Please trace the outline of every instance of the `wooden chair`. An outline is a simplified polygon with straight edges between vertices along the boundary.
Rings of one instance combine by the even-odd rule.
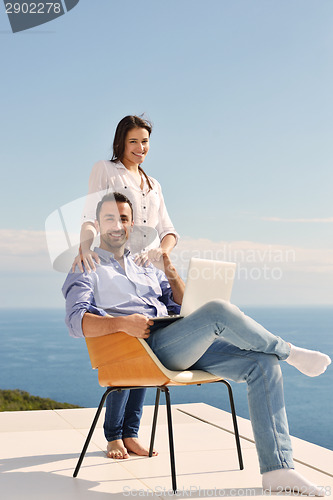
[[[219,382],[224,384],[228,390],[230,404],[235,436],[239,464],[240,470],[244,468],[232,391],[230,384],[225,380],[204,371],[197,370],[175,371],[168,370],[163,365],[144,340],[133,337],[122,332],[95,338],[86,338],[87,345],[93,369],[98,369],[99,384],[107,389],[103,395],[96,413],[73,475],[77,476],[107,396],[110,392],[128,389],[135,389],[145,387],[153,387],[157,388],[149,452],[149,456],[152,457],[161,390],[165,393],[167,414],[172,486],[176,493],[176,475],[174,451],[170,396],[168,386],[177,386],[195,384],[199,385],[207,383]]]

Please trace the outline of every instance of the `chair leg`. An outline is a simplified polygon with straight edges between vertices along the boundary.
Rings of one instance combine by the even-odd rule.
[[[96,426],[101,412],[105,402],[107,395],[113,390],[115,390],[115,388],[108,388],[105,392],[102,397],[94,419],[87,437],[85,443],[73,474],[73,477],[77,477],[79,471],[83,460],[90,442]]]
[[[174,448],[173,433],[172,420],[171,411],[170,394],[168,389],[165,385],[160,389],[163,390],[165,394],[167,411],[168,429],[169,440],[170,460],[172,480],[172,484],[173,492],[176,493],[177,489],[176,478],[175,459]]]
[[[153,419],[151,435],[149,451],[149,457],[152,457],[154,444],[155,438],[157,421],[159,405],[161,388],[157,388],[156,393],[155,405]]]
[[[244,469],[242,454],[239,435],[237,420],[234,402],[232,390],[231,386],[229,382],[225,380],[220,380],[219,382],[223,383],[227,388],[228,390],[230,405],[232,416],[234,431],[236,443],[238,457],[240,470]]]

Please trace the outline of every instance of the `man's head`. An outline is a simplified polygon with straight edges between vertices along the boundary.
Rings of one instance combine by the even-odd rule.
[[[109,193],[103,197],[101,201],[98,204],[96,212],[96,228],[100,233],[100,248],[116,254],[122,253],[124,249],[134,223],[133,220],[133,209],[130,200],[124,195],[120,193]]]
[[[110,193],[106,194],[98,204],[96,210],[96,219],[99,223],[100,221],[100,214],[102,206],[105,202],[114,201],[112,202],[126,203],[129,205],[131,212],[131,219],[133,220],[134,217],[133,212],[133,207],[131,202],[124,194],[117,192],[113,192],[115,193]]]

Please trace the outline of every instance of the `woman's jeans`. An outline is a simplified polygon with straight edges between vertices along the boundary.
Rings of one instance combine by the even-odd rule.
[[[282,373],[278,362],[287,358],[290,352],[289,344],[280,338],[273,335],[230,303],[220,300],[213,300],[190,315],[152,333],[146,341],[164,365],[171,370],[199,369],[236,382],[246,382],[248,386],[248,400],[250,416],[258,455],[261,473],[282,468],[293,468],[292,450],[284,402]]]
[[[107,441],[109,442],[117,439],[121,439],[131,437],[137,437],[141,418],[143,405],[146,389],[133,389],[131,390],[123,390],[120,392],[115,391],[110,393],[107,397],[106,404],[106,409],[104,425],[104,433]]]

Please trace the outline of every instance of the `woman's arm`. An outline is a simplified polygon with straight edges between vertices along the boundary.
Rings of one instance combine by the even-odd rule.
[[[157,268],[164,270],[164,265],[162,257],[163,253],[171,254],[170,253],[177,243],[178,238],[178,234],[175,230],[167,211],[165,204],[163,195],[160,184],[155,180],[156,183],[157,191],[159,197],[160,205],[158,215],[158,223],[156,228],[158,232],[160,239],[160,245],[158,248],[152,249],[148,251],[148,261],[152,262]]]
[[[160,184],[155,180],[156,184],[156,189],[158,194],[159,200],[158,223],[156,227],[161,243],[163,242],[163,249],[169,253],[172,249],[177,243],[179,236],[175,229],[173,224],[168,213],[165,203],[164,198]]]
[[[172,250],[175,246],[177,241],[175,235],[170,233],[164,236],[161,242],[160,247],[149,250],[148,253],[147,258],[143,264],[151,262],[158,268],[164,271],[164,262],[162,257],[164,253],[169,255]],[[142,256],[141,255],[141,259],[144,260]]]
[[[176,237],[174,234],[168,233],[170,234],[165,235],[161,241],[161,245],[160,246],[162,250],[162,253],[165,253],[170,254],[170,253],[175,246],[177,241],[176,242]]]
[[[83,272],[83,263],[87,272],[96,271],[95,260],[99,265],[100,261],[98,255],[90,249],[97,234],[94,223],[96,212],[96,208],[98,203],[106,193],[106,189],[108,184],[108,177],[105,161],[98,161],[93,167],[89,178],[88,191],[82,215],[82,223],[80,235],[80,250],[72,265],[72,271],[74,272],[76,264],[81,272]]]
[[[80,237],[80,250],[79,254],[75,259],[72,266],[72,272],[74,272],[76,265],[77,265],[81,272],[84,272],[83,263],[87,272],[96,271],[95,262],[99,264],[100,260],[98,254],[90,249],[97,234],[95,226],[92,222],[89,221],[82,224],[81,228]]]

